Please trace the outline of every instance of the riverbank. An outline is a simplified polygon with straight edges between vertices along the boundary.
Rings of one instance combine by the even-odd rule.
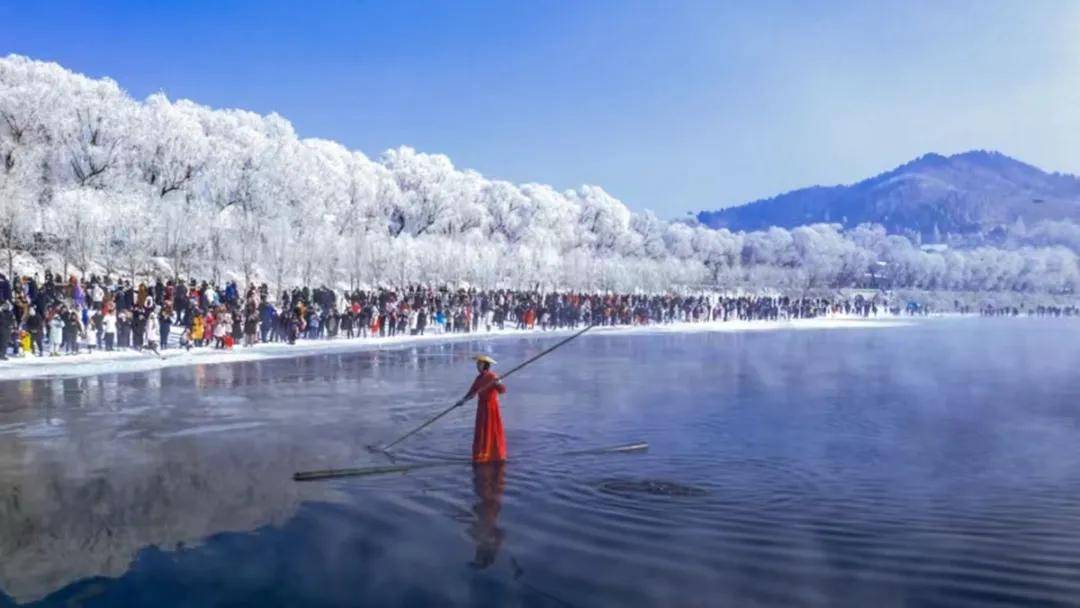
[[[0,381],[47,377],[70,377],[122,372],[134,372],[180,366],[240,362],[264,359],[389,349],[448,342],[515,337],[556,337],[572,334],[575,330],[529,330],[505,329],[486,332],[441,334],[320,340],[302,340],[293,345],[285,343],[265,343],[246,348],[239,345],[230,350],[218,350],[208,347],[194,348],[189,351],[172,348],[159,352],[126,350],[46,357],[27,356],[0,361]],[[778,321],[740,321],[666,324],[662,325],[595,327],[589,333],[601,334],[721,332],[861,328],[881,328],[901,325],[907,322],[905,317],[887,315],[876,317],[832,316],[819,318]]]

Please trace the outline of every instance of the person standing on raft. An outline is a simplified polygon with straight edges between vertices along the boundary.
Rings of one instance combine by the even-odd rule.
[[[466,395],[465,400],[477,395],[477,406],[472,455],[473,463],[502,462],[506,460],[506,445],[499,407],[498,395],[506,392],[506,388],[490,368],[497,362],[485,355],[479,355],[474,357],[478,371],[478,375]]]

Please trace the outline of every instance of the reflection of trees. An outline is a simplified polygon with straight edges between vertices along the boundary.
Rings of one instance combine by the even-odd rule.
[[[292,483],[292,472],[370,461],[371,455],[362,447],[398,433],[411,416],[427,415],[432,403],[442,406],[450,386],[456,393],[461,370],[445,362],[459,360],[467,367],[472,345],[466,342],[429,348],[420,353],[407,349],[177,368],[138,373],[0,383],[0,590],[20,601],[34,600],[74,581],[93,576],[116,576],[126,571],[136,553],[151,545],[170,551],[179,544],[197,544],[206,537],[224,531],[247,531],[289,518],[302,500],[327,497],[327,485]]]
[[[153,545],[169,550],[181,544],[192,544],[221,531],[246,531],[270,524],[280,524],[294,513],[303,496],[321,490],[318,486],[294,484],[288,474],[294,469],[293,456],[259,448],[250,440],[223,445],[199,437],[179,438],[161,443],[142,443],[142,448],[111,449],[107,443],[89,446],[76,442],[54,450],[27,449],[20,440],[0,442],[0,462],[17,465],[0,469],[0,587],[17,601],[32,601],[74,581],[91,576],[117,576],[125,572],[138,550]]]

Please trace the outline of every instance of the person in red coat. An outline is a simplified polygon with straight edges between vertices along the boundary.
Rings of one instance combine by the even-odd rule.
[[[499,407],[498,395],[506,392],[506,388],[491,369],[496,361],[485,355],[475,356],[478,375],[466,395],[466,400],[477,395],[477,406],[472,455],[474,463],[502,462],[506,460],[506,445]]]

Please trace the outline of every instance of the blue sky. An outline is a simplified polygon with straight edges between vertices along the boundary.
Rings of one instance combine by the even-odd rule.
[[[110,76],[138,99],[157,91],[209,105],[283,114],[302,135],[334,139],[373,156],[398,144],[449,155],[456,164],[495,178],[550,183],[560,188],[597,183],[636,209],[651,209],[666,217],[742,202],[803,186],[856,181],[930,151],[949,153],[975,148],[997,149],[1049,170],[1080,172],[1080,3],[1040,1],[920,2],[547,2],[143,2],[0,2],[0,55],[13,52],[53,61],[91,76]]]

